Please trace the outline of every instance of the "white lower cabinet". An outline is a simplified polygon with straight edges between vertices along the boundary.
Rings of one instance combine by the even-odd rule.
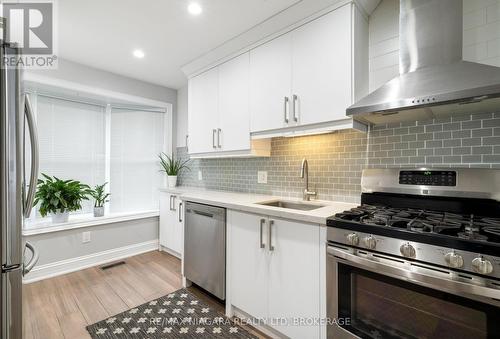
[[[320,326],[309,323],[320,318],[320,226],[235,211],[230,210],[228,214],[228,227],[230,227],[230,236],[228,240],[230,263],[229,283],[230,287],[230,304],[253,317],[265,319],[272,328],[291,338],[320,338]],[[279,323],[284,319],[286,323]]]
[[[264,232],[266,218],[257,215],[228,211],[227,216],[228,227],[231,228],[230,248],[231,264],[230,272],[231,304],[258,318],[263,318],[267,316],[267,298],[268,270],[269,262],[267,254],[266,239],[263,233],[260,233],[260,226],[262,222],[262,232]]]
[[[161,191],[160,195],[160,199],[159,240],[160,245],[171,253],[181,257],[183,250],[183,204],[178,195]]]

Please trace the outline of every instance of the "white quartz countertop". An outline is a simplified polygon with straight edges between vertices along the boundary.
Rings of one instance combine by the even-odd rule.
[[[326,225],[326,219],[335,214],[357,206],[356,204],[343,202],[317,200],[313,200],[308,203],[322,205],[324,206],[316,209],[307,211],[260,205],[259,202],[278,200],[294,201],[301,202],[299,199],[285,198],[274,196],[222,191],[206,190],[200,188],[184,187],[159,189],[162,191],[178,195],[181,200],[194,202],[223,207],[229,209],[241,211],[294,220],[317,224]]]

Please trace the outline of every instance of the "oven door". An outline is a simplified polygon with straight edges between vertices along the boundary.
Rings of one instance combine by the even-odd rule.
[[[327,332],[329,338],[447,338],[500,338],[500,285],[482,286],[465,282],[445,270],[429,268],[419,264],[413,264],[403,260],[351,249],[327,246],[327,310],[329,321]]]

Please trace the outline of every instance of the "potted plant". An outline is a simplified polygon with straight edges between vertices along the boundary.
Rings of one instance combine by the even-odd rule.
[[[110,196],[110,193],[105,193],[104,189],[107,183],[105,183],[101,185],[96,185],[94,189],[92,190],[90,194],[95,201],[94,208],[94,217],[100,217],[104,216],[104,204],[110,201],[106,199]]]
[[[57,223],[68,222],[69,212],[78,210],[82,208],[81,204],[83,200],[87,200],[91,190],[89,186],[78,181],[72,180],[62,180],[56,177],[51,177],[42,173],[43,179],[38,180],[34,204],[40,204],[39,210],[42,217],[46,216],[50,213],[52,217],[52,222]]]
[[[159,154],[160,163],[163,169],[161,171],[165,172],[167,175],[168,187],[175,187],[177,184],[177,177],[181,170],[185,169],[189,170],[187,164],[190,160],[185,160],[175,159],[173,155],[169,156],[164,153]]]

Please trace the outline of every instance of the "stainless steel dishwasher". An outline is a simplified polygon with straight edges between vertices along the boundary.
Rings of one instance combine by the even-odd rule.
[[[221,299],[225,300],[225,286],[226,268],[225,264],[226,246],[226,210],[223,208],[190,202],[186,202],[185,207],[184,259],[184,274],[187,279]]]

